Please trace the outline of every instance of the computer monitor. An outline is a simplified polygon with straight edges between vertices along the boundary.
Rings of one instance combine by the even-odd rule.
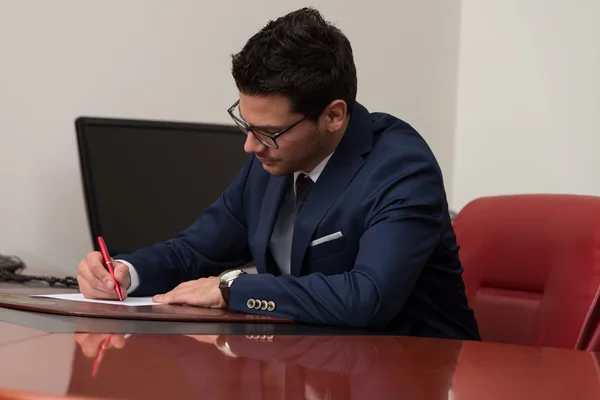
[[[98,250],[97,236],[102,235],[112,255],[126,253],[172,238],[192,224],[203,210],[213,203],[231,183],[248,157],[243,148],[245,137],[237,127],[209,124],[80,117],[75,121],[83,186],[93,247]]]

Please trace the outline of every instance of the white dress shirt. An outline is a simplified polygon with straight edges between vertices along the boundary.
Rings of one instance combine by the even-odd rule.
[[[294,183],[288,191],[284,195],[269,243],[269,248],[279,269],[282,274],[289,274],[291,267],[291,252],[292,238],[294,227],[295,184],[298,176],[302,173],[308,176],[315,184],[333,154],[333,152],[320,163],[311,172],[298,171],[294,173]],[[127,293],[129,294],[139,286],[139,276],[132,264],[124,260],[114,260],[125,264],[129,268],[131,283]]]

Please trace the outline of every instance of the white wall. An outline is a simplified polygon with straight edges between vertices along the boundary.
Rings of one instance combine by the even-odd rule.
[[[519,193],[571,193],[600,195],[600,2],[596,0],[508,0],[496,1],[462,0],[461,17],[458,98],[452,207],[458,210],[472,199],[487,195]]]
[[[239,50],[247,39],[269,20],[308,3],[301,1],[242,1],[82,0],[0,0],[0,214],[0,253],[20,255],[31,267],[74,274],[77,263],[91,247],[81,187],[73,121],[79,115],[212,122],[229,122],[225,109],[236,99],[236,90],[230,75],[230,54]],[[373,111],[391,112],[413,124],[426,138],[436,154],[445,173],[448,191],[452,186],[451,171],[453,155],[458,46],[459,0],[383,1],[366,2],[323,0],[311,3],[346,32],[353,44],[359,75],[359,100]],[[125,155],[115,152],[115,162],[126,162]]]

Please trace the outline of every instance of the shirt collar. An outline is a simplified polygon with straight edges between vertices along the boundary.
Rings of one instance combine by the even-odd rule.
[[[308,176],[312,181],[316,183],[320,175],[324,169],[332,155],[333,155],[333,152],[330,154],[314,168],[308,173],[307,173],[303,171],[296,171],[294,174],[294,184],[300,174],[304,174]]]

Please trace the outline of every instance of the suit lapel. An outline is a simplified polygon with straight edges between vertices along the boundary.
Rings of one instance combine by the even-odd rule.
[[[256,232],[255,237],[256,254],[253,254],[255,265],[259,268],[264,267],[266,273],[270,269],[269,266],[272,257],[267,257],[267,251],[269,242],[284,194],[288,186],[292,181],[292,175],[278,177],[271,176],[267,185],[260,212],[259,221]]]
[[[364,163],[363,155],[372,148],[372,132],[370,115],[364,107],[356,103],[348,128],[341,142],[318,179],[303,206],[302,211],[295,221],[291,253],[291,274],[298,277],[301,273],[303,258],[316,228],[327,212],[340,197],[348,185]]]

